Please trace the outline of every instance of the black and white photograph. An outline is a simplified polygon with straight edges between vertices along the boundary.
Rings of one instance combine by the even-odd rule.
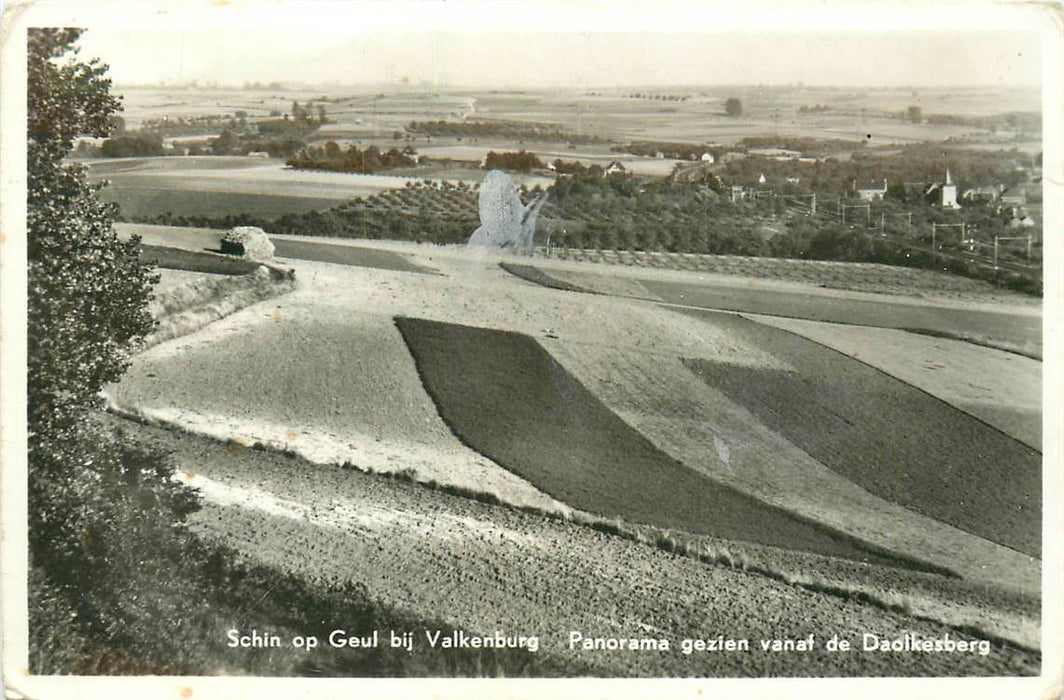
[[[4,7],[2,276],[3,682],[11,697],[609,697],[1058,697],[1064,680],[1061,629],[1061,440],[1062,29],[1060,4],[832,2],[739,8],[721,3],[477,2],[444,1],[147,3],[46,1]]]

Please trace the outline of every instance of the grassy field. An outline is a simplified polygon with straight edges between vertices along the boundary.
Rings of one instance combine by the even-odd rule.
[[[606,408],[546,353],[534,340],[524,335],[407,318],[395,319],[415,359],[420,374],[445,421],[465,443],[554,496],[582,510],[668,528],[876,562],[891,562],[890,556],[876,555],[857,541],[775,508],[709,479],[665,455]]]
[[[188,216],[209,212],[215,216],[247,214],[266,217],[277,217],[290,213],[300,213],[325,210],[337,204],[336,199],[265,194],[221,192],[208,190],[195,190],[111,185],[100,193],[101,200],[118,204],[122,216],[128,218],[151,217],[169,214],[177,216]]]
[[[705,360],[691,360],[688,365],[704,381],[748,408],[759,420],[832,469],[879,496],[982,537],[1039,558],[1041,550],[1041,454],[946,403],[855,360],[801,337],[737,317],[720,313],[710,315],[713,324],[773,352],[797,368],[795,372],[755,369]]]

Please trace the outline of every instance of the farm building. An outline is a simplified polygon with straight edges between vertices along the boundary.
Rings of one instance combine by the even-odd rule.
[[[881,201],[885,197],[887,190],[887,182],[885,178],[881,184],[864,183],[858,188],[858,183],[854,180],[854,189],[858,197],[863,201]]]
[[[973,203],[982,202],[992,202],[996,200],[1004,188],[1002,185],[977,187],[966,189],[960,197],[964,201]]]
[[[1033,227],[1037,224],[1028,213],[1025,206],[1013,206],[1007,210],[1005,218],[1007,225],[1012,229]]]
[[[715,161],[714,157],[710,152],[705,152],[701,154],[700,160],[704,163],[713,164]]]
[[[606,176],[617,173],[622,173],[627,172],[626,167],[621,163],[617,161],[612,161],[604,170],[604,176]]]

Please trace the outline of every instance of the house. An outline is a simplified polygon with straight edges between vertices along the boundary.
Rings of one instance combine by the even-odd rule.
[[[858,182],[854,181],[854,189],[861,200],[870,202],[877,201],[882,201],[886,194],[887,190],[887,180],[883,179],[881,186],[877,184],[865,183],[860,187],[856,186]]]
[[[714,156],[710,152],[705,152],[701,155],[700,159],[703,163],[714,164],[715,160]]]
[[[1027,203],[1027,188],[1023,185],[1019,185],[1003,190],[1000,195],[1000,200],[1003,205],[1016,206],[1025,206]]]
[[[732,185],[730,188],[730,201],[733,203],[747,199],[747,193],[741,185]]]
[[[800,183],[800,176],[788,176],[784,178],[786,182],[792,184],[796,184]]]
[[[1004,189],[1002,185],[991,185],[989,186],[975,187],[965,190],[961,196],[961,200],[971,203],[984,203],[996,201],[1003,188]]]
[[[617,161],[613,161],[604,169],[604,176],[606,176],[617,173],[622,173],[627,172],[626,167],[621,163]]]
[[[761,184],[766,184],[767,180],[764,174],[762,173],[761,173],[758,179],[758,183]]]
[[[1021,228],[1028,228],[1033,227],[1037,224],[1029,215],[1024,206],[1015,206],[1010,208],[1006,214],[1005,219],[1009,227],[1014,229]]]
[[[252,151],[247,154],[248,157],[255,158],[267,159],[270,157],[268,152],[264,151]]]

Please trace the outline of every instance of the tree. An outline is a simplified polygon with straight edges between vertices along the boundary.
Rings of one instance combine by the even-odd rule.
[[[725,109],[726,114],[731,117],[737,117],[742,115],[743,108],[742,103],[738,98],[732,97],[726,100]]]
[[[139,240],[120,241],[113,228],[115,206],[101,202],[95,194],[99,188],[88,183],[84,166],[62,164],[78,135],[108,136],[116,123],[112,118],[121,105],[110,92],[111,81],[105,76],[108,67],[97,60],[77,61],[79,29],[32,28],[28,34],[27,218],[28,284],[28,421],[31,470],[37,465],[62,463],[60,446],[74,440],[86,409],[99,403],[98,392],[106,384],[117,380],[125,369],[132,344],[152,330],[155,323],[146,309],[154,279],[148,266],[139,263]]]
[[[907,114],[907,119],[912,123],[918,124],[922,122],[922,109],[918,106],[914,105],[908,107]]]

